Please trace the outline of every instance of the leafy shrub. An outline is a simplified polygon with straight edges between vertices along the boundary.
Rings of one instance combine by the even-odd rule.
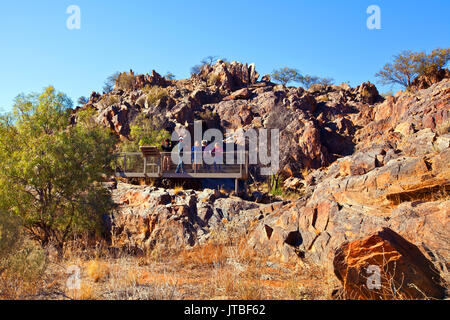
[[[17,277],[26,282],[31,282],[36,280],[40,278],[44,273],[47,267],[47,257],[45,252],[43,248],[33,241],[25,241],[22,247],[17,251],[14,254],[10,255],[6,263],[6,268],[9,275],[12,276]]]
[[[281,84],[286,85],[291,82],[301,82],[302,78],[303,78],[301,74],[297,69],[286,67],[279,69],[273,71],[271,75],[274,80],[281,83]]]
[[[101,106],[104,108],[106,108],[114,105],[118,105],[120,102],[120,97],[116,95],[105,95],[100,101]]]
[[[169,96],[169,94],[167,90],[158,86],[153,86],[151,87],[145,87],[144,91],[146,95],[147,101],[149,105],[156,105],[158,101],[164,98]]]
[[[0,215],[0,298],[11,299],[20,298],[21,295],[32,293],[38,288],[37,282],[43,275],[47,266],[47,258],[43,249],[35,242],[29,240],[25,241],[22,229],[22,225],[17,217],[8,213],[2,212]]]
[[[0,212],[0,260],[7,258],[20,244],[21,234],[20,224],[18,218],[6,212]]]
[[[212,73],[209,76],[208,74],[207,85],[210,86],[215,85],[219,81],[220,77],[218,74]]]
[[[191,68],[191,74],[200,74],[204,66],[211,66],[217,62],[218,58],[217,56],[207,56],[201,60],[200,64],[196,65]],[[226,61],[226,59],[221,59],[224,61]]]
[[[77,102],[79,105],[83,105],[88,103],[88,101],[89,101],[86,97],[82,96],[78,98]]]
[[[271,76],[275,81],[279,82],[284,85],[286,85],[291,82],[301,83],[304,88],[309,88],[313,85],[317,84],[326,85],[330,85],[334,83],[334,79],[330,78],[321,78],[316,76],[306,75],[302,75],[297,69],[285,67],[280,69],[273,71]]]
[[[171,134],[166,130],[162,127],[162,123],[156,118],[149,118],[145,116],[147,115],[141,113],[131,122],[130,127],[130,140],[122,142],[121,148],[122,152],[135,152],[139,151],[139,146],[147,145],[148,146],[158,146],[166,139],[171,139]]]
[[[284,191],[281,185],[282,185],[281,177],[278,175],[273,175],[269,177],[269,182],[270,194],[274,195],[275,196],[282,196],[284,195]]]
[[[127,73],[123,72],[118,75],[115,83],[118,89],[127,90],[132,90],[134,89],[136,84],[136,80],[135,75],[131,73]]]
[[[96,112],[95,108],[91,107],[87,108],[86,108],[77,112],[77,123],[79,123],[92,128],[96,126],[96,125],[94,118],[95,114],[96,116]]]

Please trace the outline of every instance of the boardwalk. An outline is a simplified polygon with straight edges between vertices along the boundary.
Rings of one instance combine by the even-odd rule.
[[[185,159],[189,159],[183,165],[184,173],[175,173],[178,162],[178,156],[174,154],[175,161],[172,161],[172,154],[160,152],[154,147],[144,147],[140,153],[120,153],[115,156],[115,176],[128,179],[133,178],[187,179],[200,179],[204,178],[213,179],[219,179],[228,178],[235,179],[235,188],[238,192],[238,180],[247,180],[248,174],[248,152],[223,152],[223,159],[224,164],[218,165],[216,171],[213,164],[208,165],[203,163],[194,168],[191,163],[192,156],[192,152],[185,152]],[[163,168],[162,164],[165,157],[171,158],[169,162],[170,168]],[[232,164],[226,159],[233,159]],[[237,160],[242,158],[242,162]]]

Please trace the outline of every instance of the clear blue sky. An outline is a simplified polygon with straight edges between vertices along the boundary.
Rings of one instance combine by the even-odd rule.
[[[255,64],[261,75],[269,73],[275,68],[286,66],[297,68],[304,73],[334,78],[337,83],[348,81],[353,87],[367,80],[376,81],[374,74],[395,54],[405,49],[428,51],[436,47],[450,47],[450,0],[425,1],[377,0],[314,1],[310,0],[275,1],[259,0],[188,0],[143,1],[101,0],[17,0],[1,2],[0,7],[0,110],[9,111],[17,94],[40,91],[50,84],[69,95],[75,102],[80,95],[88,96],[92,90],[101,91],[105,78],[116,71],[126,71],[132,68],[135,72],[146,73],[154,69],[163,74],[170,70],[179,79],[189,77],[190,68],[206,56],[213,55]],[[367,6],[377,4],[381,8],[382,30],[369,30],[366,26]],[[74,4],[81,8],[81,30],[66,29],[67,7]],[[390,89],[381,87],[380,92]]]

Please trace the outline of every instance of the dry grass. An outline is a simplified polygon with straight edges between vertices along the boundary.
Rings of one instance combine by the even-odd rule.
[[[170,253],[162,247],[157,247],[147,256],[137,257],[125,254],[110,254],[106,247],[88,250],[70,250],[61,261],[57,259],[51,262],[41,282],[32,284],[35,288],[31,291],[21,283],[16,283],[9,288],[20,288],[21,292],[11,293],[3,298],[99,300],[97,299],[159,299],[198,299],[202,300],[219,299],[236,299],[249,300],[272,299],[295,299],[300,297],[320,298],[329,291],[326,287],[322,291],[316,287],[323,283],[323,279],[316,282],[310,280],[312,272],[299,269],[296,264],[268,264],[267,258],[247,247],[245,238],[230,237],[230,233],[223,231],[205,245]],[[67,271],[70,266],[79,266],[81,285],[80,289],[68,289],[67,282],[69,275]],[[228,222],[226,229],[233,230],[234,226]],[[295,287],[301,283],[301,290]],[[24,296],[23,291],[28,291],[28,295]]]
[[[222,245],[218,245],[211,243],[209,243],[203,246],[194,248],[190,250],[184,250],[179,253],[177,259],[183,263],[189,263],[193,267],[203,267],[208,266],[223,265],[226,261],[227,257],[225,247]]]
[[[99,298],[93,285],[92,285],[88,283],[82,283],[81,288],[75,295],[74,298],[76,300],[98,300]]]
[[[107,278],[108,277],[110,272],[108,264],[104,262],[96,260],[91,260],[93,261],[88,262],[86,270],[87,274],[94,282],[98,282]]]

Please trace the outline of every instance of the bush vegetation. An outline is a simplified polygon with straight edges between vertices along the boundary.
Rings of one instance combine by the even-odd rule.
[[[158,146],[166,139],[170,139],[172,134],[163,128],[162,127],[162,123],[155,118],[151,118],[141,113],[131,122],[130,127],[130,140],[122,142],[121,147],[122,152],[135,152],[139,151],[139,147],[144,145],[151,146]]]
[[[37,288],[36,283],[42,276],[46,270],[47,266],[47,258],[45,252],[37,243],[25,239],[24,237],[22,224],[20,219],[16,216],[6,211],[0,211],[0,299],[13,299],[22,298],[21,296],[30,292]]]
[[[208,75],[207,84],[208,86],[212,86],[216,84],[219,80],[219,75],[214,73],[212,73]]]
[[[291,82],[300,83],[303,87],[308,88],[315,84],[319,84],[328,85],[332,84],[334,80],[331,78],[322,78],[314,76],[308,75],[302,75],[300,71],[293,68],[285,67],[273,71],[271,75],[274,80],[284,85],[286,85]]]
[[[118,105],[120,102],[120,97],[116,95],[107,95],[103,96],[99,103],[104,108],[106,108],[114,105]]]
[[[115,79],[115,84],[118,89],[125,90],[132,90],[135,88],[136,82],[135,74],[123,72],[118,74],[116,80]]]
[[[379,78],[381,83],[385,85],[400,85],[406,88],[410,86],[412,82],[417,76],[431,74],[446,67],[450,59],[450,48],[443,49],[438,48],[433,50],[429,55],[424,52],[404,51],[394,57],[393,62],[387,63],[375,76]]]
[[[150,105],[156,105],[158,101],[164,98],[169,96],[167,89],[157,86],[153,86],[149,87],[145,87],[144,91],[146,95],[147,103]]]
[[[88,121],[79,121],[77,125],[70,126],[70,118],[72,102],[66,95],[59,93],[52,87],[48,87],[41,94],[19,95],[16,99],[12,113],[0,117],[0,209],[7,213],[20,218],[27,236],[43,245],[53,244],[61,251],[68,240],[79,235],[101,230],[103,215],[107,214],[111,207],[110,194],[97,183],[102,180],[102,175],[111,159],[116,140],[110,131],[89,125]]]

